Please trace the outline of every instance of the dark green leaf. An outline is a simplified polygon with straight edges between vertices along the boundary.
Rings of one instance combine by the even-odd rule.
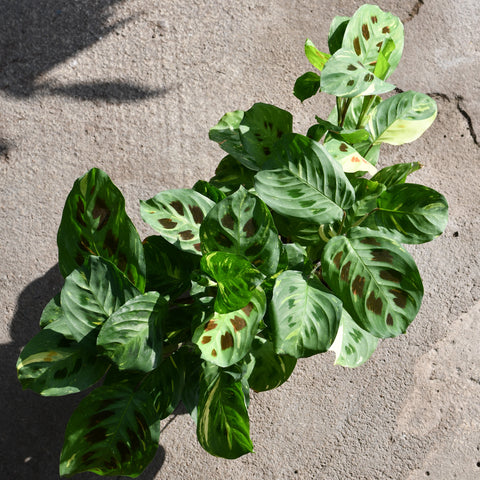
[[[252,372],[247,379],[250,386],[254,391],[259,392],[270,390],[278,387],[288,380],[296,365],[297,359],[289,355],[280,355],[275,352],[273,343],[260,337],[255,337],[252,347],[252,353],[255,360],[255,365]]]
[[[253,187],[253,180],[254,172],[244,166],[232,156],[228,155],[221,160],[215,171],[215,176],[210,179],[211,184],[217,187],[228,195],[236,191],[239,187],[241,185],[247,189],[247,190]]]
[[[328,43],[330,54],[334,55],[333,54],[342,47],[342,44],[345,31],[350,19],[349,17],[340,16],[336,16],[331,23],[328,38]]]
[[[97,345],[103,348],[106,354],[117,366],[118,370],[137,370],[148,372],[154,369],[161,360],[163,334],[162,322],[166,313],[166,302],[158,292],[149,292],[130,299],[111,315],[101,327],[97,340]]]
[[[244,307],[250,300],[256,287],[261,284],[266,277],[255,268],[252,265],[245,257],[234,254],[222,252],[214,252],[202,257],[201,262],[201,268],[217,282],[218,290],[215,302],[215,311],[219,313],[227,313]]]
[[[307,72],[296,80],[294,87],[294,95],[302,102],[307,99],[315,95],[318,91],[320,87],[320,76],[313,72]]]
[[[58,396],[76,393],[85,389],[97,382],[106,371],[108,364],[106,360],[97,357],[95,342],[95,331],[88,335],[80,342],[68,338],[47,326],[28,343],[22,351],[17,362],[17,374],[23,388],[29,388],[42,395],[49,396]]]
[[[88,261],[85,266],[80,267],[72,272],[66,279],[61,294],[61,304],[64,311],[66,322],[75,340],[80,341],[93,330],[99,327],[117,310],[127,301],[140,293],[127,279],[120,270],[111,263],[99,257],[89,257]]]
[[[423,295],[423,287],[417,267],[411,256],[400,244],[388,237],[371,230],[357,227],[350,230],[347,237],[338,235],[329,241],[323,251],[322,258],[322,274],[328,285],[343,302],[344,307],[358,325],[373,335],[381,338],[393,337],[405,332],[407,327],[414,319],[419,309]]]
[[[39,324],[42,329],[59,318],[63,316],[63,311],[61,307],[60,300],[60,292],[55,297],[51,299],[45,307],[42,313]]]
[[[133,224],[125,211],[125,201],[123,195],[104,172],[98,169],[93,169],[76,181],[66,201],[57,238],[59,253],[59,266],[62,274],[65,278],[91,255],[98,256],[109,260],[119,268],[142,293],[145,289],[145,265],[141,240]]]
[[[199,235],[200,226],[205,216],[215,204],[213,201],[191,189],[178,189],[161,192],[154,197],[146,201],[141,201],[141,213],[143,220],[159,233],[170,243],[183,251],[200,255],[201,251]]]
[[[310,222],[319,224],[330,223],[343,217],[343,208],[348,208],[353,203],[354,197],[353,189],[344,174],[340,165],[334,161],[322,146],[313,140],[298,134],[291,134],[283,139],[278,145],[275,155],[276,163],[271,164],[272,169],[264,170],[255,175],[255,188],[259,196],[276,212],[286,216],[306,219]]]
[[[250,347],[265,313],[266,301],[264,291],[258,288],[253,294],[249,303],[242,308],[225,314],[215,312],[201,325],[195,330],[192,340],[199,348],[202,353],[202,358],[221,367],[227,367],[239,361],[250,351]]]
[[[60,475],[68,476],[87,471],[93,472],[99,475],[124,475],[134,477],[139,475],[153,458],[158,447],[160,426],[152,400],[147,393],[141,390],[132,391],[125,385],[103,386],[98,388],[82,400],[70,419],[66,429],[65,440],[60,460]]]
[[[305,247],[301,246],[300,244],[294,243],[289,243],[284,246],[287,254],[288,262],[288,270],[296,270],[307,274],[311,272],[313,268],[313,264],[308,257]]]
[[[356,201],[347,212],[346,225],[352,225],[377,207],[377,198],[387,189],[383,184],[363,178],[356,179],[354,184]]]
[[[253,451],[253,446],[249,436],[249,420],[242,388],[242,383],[234,380],[231,376],[224,372],[220,372],[210,381],[203,381],[201,387],[198,410],[197,437],[201,446],[210,454],[225,458],[234,459]]]
[[[446,227],[448,219],[448,205],[444,196],[432,189],[421,185],[404,183],[395,185],[389,188],[377,198],[377,209],[364,225],[374,229],[378,227],[386,228],[393,238],[402,243],[417,244],[428,242],[440,235]]]
[[[371,180],[384,184],[387,188],[392,186],[396,184],[400,184],[405,182],[408,175],[420,169],[423,166],[418,162],[410,162],[408,163],[403,163],[390,166],[384,168],[380,170],[373,176]]]
[[[193,270],[198,267],[199,256],[181,251],[165,240],[160,236],[150,236],[144,240],[144,245],[145,257],[147,268],[147,281],[146,290],[154,290],[165,296],[169,296],[175,298],[180,294],[186,291],[190,286],[190,276]]]
[[[352,368],[358,367],[367,361],[376,349],[378,344],[378,339],[359,327],[353,320],[346,310],[343,310],[339,328],[334,342],[329,350],[334,351],[336,355],[336,360],[334,364]]]
[[[259,270],[266,275],[270,275],[276,273],[281,250],[281,243],[268,207],[257,197],[248,192],[241,186],[237,192],[218,203],[207,215],[200,229],[200,235],[202,247],[204,254],[219,251],[241,255],[245,257]]]
[[[320,281],[315,277],[307,279],[299,272],[291,270],[281,273],[276,282],[271,303],[270,326],[273,332],[273,342],[277,353],[290,355],[296,358],[300,358],[327,351],[333,342],[337,333],[342,310],[341,301],[325,289]]]
[[[198,180],[193,187],[193,190],[199,193],[208,198],[214,202],[217,203],[226,197],[225,193],[215,186],[208,182],[203,180]]]

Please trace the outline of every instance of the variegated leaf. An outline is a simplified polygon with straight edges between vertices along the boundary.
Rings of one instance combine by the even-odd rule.
[[[323,145],[336,161],[338,161],[342,167],[345,173],[368,172],[370,175],[374,175],[378,170],[360,155],[353,147],[344,142],[332,138]]]
[[[384,184],[387,188],[397,184],[400,184],[405,182],[408,175],[420,169],[423,166],[418,162],[410,162],[408,163],[403,163],[397,164],[390,166],[385,167],[377,172],[371,180],[377,182]]]
[[[199,235],[200,226],[204,218],[215,204],[215,202],[191,189],[178,189],[161,192],[149,200],[140,202],[141,206],[141,213],[143,220],[159,233],[169,242],[178,248],[187,252],[200,255],[201,251]]]
[[[376,349],[378,344],[378,339],[358,326],[353,320],[346,310],[343,310],[339,328],[334,342],[331,346],[329,350],[335,352],[336,356],[335,364],[352,368],[358,367],[367,361]]]
[[[318,50],[310,39],[307,39],[305,43],[305,54],[310,63],[316,68],[321,71],[324,67],[326,63],[331,56],[330,54],[322,52]]]
[[[261,289],[257,289],[252,296],[249,303],[241,309],[224,314],[215,312],[209,317],[207,321],[198,327],[193,334],[193,342],[197,344],[202,354],[202,358],[221,367],[226,367],[232,365],[242,359],[249,351],[266,309],[266,300],[265,295]]]
[[[412,257],[401,245],[391,238],[368,229],[357,227],[350,230],[347,236],[338,236],[331,239],[322,252],[322,275],[329,286],[342,301],[344,307],[358,325],[373,335],[380,338],[393,337],[405,332],[408,326],[414,319],[419,309],[423,295],[423,288],[418,269]]]

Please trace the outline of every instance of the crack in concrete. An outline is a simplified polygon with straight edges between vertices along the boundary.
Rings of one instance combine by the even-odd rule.
[[[405,23],[406,23],[410,21],[419,14],[419,12],[421,8],[424,4],[424,0],[417,0],[412,9],[409,13],[407,19],[402,22]]]

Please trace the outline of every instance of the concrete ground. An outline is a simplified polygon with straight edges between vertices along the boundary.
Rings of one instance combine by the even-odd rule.
[[[95,165],[107,171],[126,197],[128,211],[143,237],[152,232],[139,220],[138,199],[146,199],[167,188],[191,187],[197,178],[209,179],[223,153],[208,138],[208,131],[226,111],[249,108],[256,101],[273,103],[294,113],[296,131],[305,132],[316,114],[327,113],[332,100],[320,95],[302,105],[291,94],[296,77],[310,69],[302,48],[306,37],[325,50],[329,24],[334,15],[351,15],[362,2],[355,0],[238,0],[234,2],[208,0],[0,0],[0,381],[0,478],[11,480],[57,480],[58,462],[66,421],[82,396],[49,399],[21,390],[14,370],[19,350],[37,332],[40,312],[62,284],[57,265],[56,234],[66,196],[76,178]],[[450,221],[444,234],[434,242],[411,249],[424,279],[425,295],[420,314],[403,337],[382,342],[370,361],[356,371],[333,366],[333,355],[327,354],[300,361],[290,381],[274,392],[254,395],[250,406],[251,432],[256,452],[231,462],[208,456],[196,442],[194,424],[182,410],[164,422],[158,456],[140,479],[192,479],[451,480],[480,479],[480,269],[479,262],[480,240],[480,50],[480,3],[476,0],[378,0],[379,7],[397,14],[405,23],[405,53],[392,81],[399,87],[430,93],[438,103],[439,117],[429,131],[414,144],[382,149],[383,164],[419,160],[425,167],[412,178],[442,192],[450,203]],[[99,478],[86,473],[78,478]]]

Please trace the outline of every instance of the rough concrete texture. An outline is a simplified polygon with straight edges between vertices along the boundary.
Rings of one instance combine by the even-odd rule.
[[[310,68],[302,50],[306,36],[325,49],[329,24],[334,15],[351,15],[362,2],[341,0],[239,0],[232,2],[205,0],[128,0],[0,0],[0,293],[2,313],[0,327],[0,479],[49,480],[58,478],[58,460],[66,421],[83,395],[66,398],[45,398],[21,390],[14,371],[19,350],[38,330],[38,319],[45,304],[63,285],[57,268],[56,236],[64,201],[75,179],[95,165],[105,170],[124,193],[128,211],[143,237],[151,232],[140,220],[137,202],[165,189],[191,186],[199,178],[209,179],[223,154],[208,138],[208,131],[226,111],[249,108],[256,101],[268,102],[293,111],[296,131],[305,132],[316,114],[327,114],[332,100],[320,95],[302,105],[291,94],[295,78]],[[425,297],[420,313],[405,336],[382,342],[370,361],[356,371],[333,366],[333,355],[327,354],[300,361],[290,381],[276,391],[253,396],[250,408],[251,432],[256,452],[231,462],[209,456],[196,443],[194,423],[181,409],[164,422],[158,456],[140,479],[233,479],[472,480],[480,478],[480,301],[480,203],[479,33],[480,7],[478,0],[379,0],[379,6],[398,15],[405,22],[406,42],[404,57],[392,79],[400,88],[432,93],[439,106],[438,121],[414,144],[383,149],[382,164],[419,160],[425,167],[411,178],[445,194],[450,204],[450,222],[443,236],[430,243],[411,249],[424,279]],[[86,473],[78,478],[98,478]]]

